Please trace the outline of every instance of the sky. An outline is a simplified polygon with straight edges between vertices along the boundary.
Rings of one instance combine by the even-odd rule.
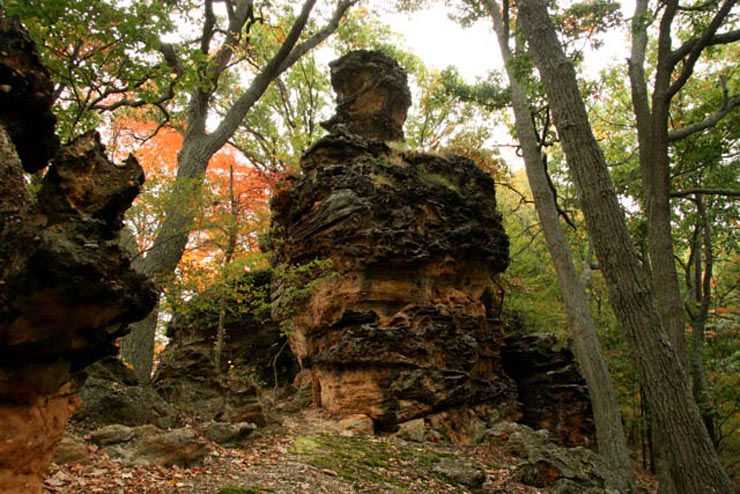
[[[501,68],[502,64],[495,35],[490,24],[484,20],[478,22],[469,28],[463,28],[448,17],[449,7],[438,1],[425,10],[413,14],[399,13],[387,14],[384,18],[396,32],[402,35],[411,51],[420,56],[427,66],[442,69],[454,64],[465,79],[473,83],[478,76],[484,76],[492,70]],[[603,46],[596,52],[588,52],[586,56],[586,70],[594,78],[602,68],[611,63],[619,63],[626,58],[628,47],[620,34],[614,34],[605,38]],[[622,15],[628,19],[633,9],[633,1],[622,2]]]
[[[449,9],[439,2],[425,10],[414,14],[396,13],[388,15],[384,18],[392,28],[404,37],[411,51],[416,54],[431,68],[443,69],[451,65],[457,66],[459,73],[467,80],[474,83],[476,76],[482,76],[494,69],[501,68],[502,63],[494,33],[488,23],[481,21],[469,28],[463,28],[448,17]]]

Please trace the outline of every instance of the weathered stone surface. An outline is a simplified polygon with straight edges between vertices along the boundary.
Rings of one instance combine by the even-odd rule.
[[[519,422],[535,429],[547,429],[550,433],[550,439],[563,446],[580,446],[595,447],[595,427],[586,383],[579,371],[574,356],[569,348],[558,342],[557,338],[551,334],[510,334],[505,339],[505,345],[502,350],[503,367],[508,375],[516,382],[519,400],[522,404],[522,415]]]
[[[56,465],[61,465],[69,463],[82,464],[87,464],[91,462],[87,445],[81,438],[70,434],[65,434],[55,449],[52,460]]]
[[[226,446],[237,446],[242,444],[244,440],[252,434],[258,428],[255,424],[246,422],[230,423],[210,421],[198,427],[204,437],[210,441]]]
[[[483,486],[487,477],[485,471],[466,461],[460,459],[442,458],[433,466],[432,471],[452,482],[466,487],[472,489],[477,489]]]
[[[512,477],[519,482],[539,488],[549,494],[563,493],[604,494],[617,494],[609,489],[609,485],[615,485],[611,472],[594,452],[583,447],[567,448],[559,446],[550,441],[546,430],[535,431],[525,425],[510,423],[499,423],[488,432],[487,440],[498,447],[502,447],[510,454],[523,460],[517,465]]]
[[[58,141],[53,131],[54,120],[50,112],[52,82],[33,51],[33,44],[17,23],[7,21],[0,10],[0,492],[40,493],[40,476],[51,461],[54,448],[62,438],[64,426],[79,403],[76,391],[82,380],[73,378],[83,367],[106,355],[117,353],[113,340],[127,331],[127,325],[143,317],[155,303],[154,285],[131,269],[129,260],[117,244],[123,215],[143,183],[143,171],[132,157],[119,167],[108,161],[96,132],[85,134],[55,153]],[[27,190],[24,172],[41,170],[54,155],[53,162],[36,195]]]
[[[40,62],[33,42],[17,20],[5,18],[0,12],[0,121],[7,130],[26,172],[33,172],[43,169],[59,147],[59,140],[55,133],[56,119],[51,110],[54,86],[50,73]]]
[[[338,425],[341,431],[348,434],[371,435],[375,433],[373,420],[368,416],[364,414],[354,414],[343,417],[339,420]]]
[[[112,425],[104,427],[90,434],[91,440],[102,447],[102,451],[112,458],[119,459],[128,464],[156,465],[166,467],[175,465],[183,467],[188,467],[200,463],[207,453],[208,443],[197,436],[194,430],[187,428],[180,428],[169,431],[163,431],[152,425],[133,427],[128,427],[121,425]]]
[[[383,141],[402,141],[404,137],[402,128],[411,102],[406,73],[394,60],[379,52],[363,50],[351,52],[330,64],[332,86],[337,94],[337,109],[334,117],[321,125],[332,133],[345,132],[353,133],[368,139]]]
[[[395,138],[374,133],[376,128],[366,114],[383,114],[400,129],[406,112],[392,110],[404,105],[367,103],[390,101],[386,81],[401,82],[394,64],[363,53],[347,55],[334,64],[339,104],[336,120],[343,125],[327,126],[333,133],[316,143],[301,159],[302,175],[288,178],[273,197],[273,263],[280,271],[311,264],[316,259],[330,260],[331,265],[313,284],[307,299],[296,299],[288,282],[277,280],[272,296],[278,301],[277,315],[288,315],[291,347],[304,368],[311,368],[315,403],[340,415],[360,413],[370,416],[380,429],[392,429],[395,425],[445,409],[491,403],[504,417],[515,412],[515,387],[501,367],[499,348],[503,342],[495,277],[508,265],[508,243],[496,205],[493,180],[466,158],[403,152],[382,141]],[[306,286],[313,274],[308,273],[297,283]],[[344,111],[343,104],[366,108]]]
[[[90,433],[90,438],[93,443],[99,446],[106,446],[114,444],[124,443],[132,440],[136,435],[134,428],[119,424],[110,424],[112,425],[105,426]]]
[[[189,467],[200,463],[208,451],[206,442],[197,438],[194,431],[187,429],[176,429],[169,432],[144,437],[136,443],[136,458],[145,459],[151,464],[167,467],[175,465],[182,467]]]
[[[92,365],[85,371],[87,378],[79,393],[83,401],[81,406],[72,417],[72,422],[82,422],[84,426],[89,428],[107,424],[121,424],[129,426],[136,426],[150,423],[162,428],[177,426],[177,414],[173,406],[168,403],[149,385],[140,385],[133,371],[128,368],[116,357],[107,357]]]

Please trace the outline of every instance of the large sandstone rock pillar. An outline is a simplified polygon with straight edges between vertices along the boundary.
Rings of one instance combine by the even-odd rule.
[[[59,151],[50,106],[53,87],[48,73],[40,64],[28,36],[18,24],[3,18],[0,8],[0,493],[31,494],[41,493],[40,478],[49,463],[69,417],[79,404],[77,374],[88,364],[105,355],[116,354],[114,339],[126,332],[127,324],[146,315],[156,301],[152,284],[131,270],[128,258],[119,250],[118,239],[123,214],[143,184],[143,171],[132,157],[119,167],[107,161],[97,133],[87,133]],[[36,192],[29,188],[24,173],[42,170],[53,156],[53,163]]]
[[[411,101],[405,74],[395,61],[378,52],[352,52],[330,65],[338,103],[336,115],[324,125],[331,133],[313,146],[301,159],[301,175],[287,178],[273,198],[273,261],[278,273],[294,272],[318,259],[332,263],[316,281],[309,271],[297,283],[294,276],[285,276],[286,282],[275,284],[273,295],[278,301],[277,314],[286,320],[292,350],[312,375],[315,404],[338,414],[365,413],[381,428],[392,429],[396,424],[444,410],[488,418],[510,415],[515,407],[515,386],[502,370],[499,348],[503,334],[498,315],[500,304],[496,278],[508,265],[508,243],[496,205],[493,180],[466,158],[404,151],[391,141],[403,140],[402,126]],[[307,296],[297,288],[311,287]]]

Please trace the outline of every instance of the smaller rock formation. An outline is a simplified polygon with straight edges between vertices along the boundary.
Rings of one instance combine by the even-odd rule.
[[[559,342],[553,334],[513,334],[507,335],[502,352],[503,366],[507,374],[516,382],[519,400],[522,404],[522,417],[517,421],[534,429],[547,429],[550,433],[550,439],[565,447],[581,446],[594,447],[595,427],[588,390],[571,350]]]
[[[170,341],[162,354],[153,381],[156,390],[175,407],[187,414],[198,416],[206,420],[221,420],[231,422],[247,421],[262,426],[279,420],[267,400],[263,399],[262,388],[290,383],[297,370],[297,362],[287,347],[286,336],[280,332],[278,324],[270,318],[269,301],[270,272],[256,271],[245,274],[234,289],[234,298],[225,301],[225,306],[208,292],[202,294],[190,304],[192,309],[188,316],[176,316],[166,331]],[[219,319],[220,308],[224,309],[224,343],[221,359],[221,368],[217,369],[214,357]]]
[[[141,385],[132,370],[127,367],[116,357],[111,356],[98,361],[85,370],[86,381],[79,393],[83,403],[70,420],[88,428],[111,424],[118,424],[133,426],[152,424],[162,428],[177,426],[177,413],[174,407],[165,401],[149,384]]]
[[[215,351],[220,312],[223,307],[224,341],[222,351],[220,372],[225,375],[230,374],[248,376],[261,386],[266,387],[280,386],[291,383],[298,370],[297,361],[287,347],[287,338],[280,330],[278,323],[270,317],[270,306],[269,293],[272,276],[268,269],[245,273],[233,288],[232,295],[223,301],[208,291],[198,295],[189,305],[189,312],[185,316],[177,315],[167,327],[168,347],[160,357],[160,365],[168,366],[181,359],[180,352],[213,355]],[[211,358],[215,370],[215,359]]]
[[[85,366],[106,355],[116,354],[115,339],[126,332],[128,324],[145,316],[156,301],[154,286],[130,268],[129,258],[119,250],[118,240],[123,214],[138,193],[144,178],[142,170],[132,157],[119,167],[107,160],[97,132],[87,133],[57,151],[58,140],[53,131],[54,119],[50,107],[54,87],[47,71],[39,62],[28,35],[17,22],[6,20],[0,7],[0,493],[33,494],[41,492],[40,477],[50,463],[55,445],[61,440],[66,422],[79,403],[76,393],[81,381],[74,377]],[[29,190],[24,172],[43,170],[51,156],[55,157],[36,194]]]

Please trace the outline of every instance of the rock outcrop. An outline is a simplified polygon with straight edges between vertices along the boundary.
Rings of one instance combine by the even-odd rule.
[[[273,284],[278,313],[289,325],[291,347],[303,367],[311,369],[315,404],[341,415],[363,413],[371,417],[379,430],[394,428],[398,424],[442,410],[463,414],[475,409],[498,418],[515,414],[516,388],[501,366],[502,327],[498,318],[500,299],[495,279],[508,265],[508,243],[496,205],[493,180],[466,158],[403,151],[401,129],[410,100],[403,70],[392,60],[379,53],[359,51],[332,63],[332,84],[339,95],[337,115],[325,126],[332,132],[314,145],[301,159],[301,175],[287,178],[273,198],[273,263],[280,274],[305,267],[318,259],[321,273],[306,271]],[[296,292],[295,285],[311,288]]]
[[[0,491],[21,494],[42,492],[39,478],[51,461],[54,446],[61,440],[65,424],[78,405],[76,373],[96,359],[115,353],[114,339],[125,333],[128,324],[143,317],[155,303],[155,289],[146,279],[130,269],[129,260],[117,246],[123,214],[138,193],[144,178],[142,170],[132,157],[119,167],[109,162],[97,134],[89,132],[58,151],[53,119],[50,108],[54,88],[48,73],[39,62],[27,33],[14,21],[5,20],[0,9]],[[54,159],[37,192],[29,191],[24,173],[42,170],[53,155]]]
[[[519,400],[522,404],[522,415],[518,422],[537,430],[546,428],[550,433],[550,439],[562,446],[570,447],[577,446],[594,447],[594,435],[595,427],[586,383],[581,375],[572,352],[551,334],[515,334],[506,335],[505,344],[502,350],[503,366],[507,374],[516,382]]]
[[[177,409],[189,415],[194,415],[206,420],[221,420],[231,422],[247,421],[262,426],[279,420],[268,401],[263,399],[262,388],[290,383],[297,372],[297,361],[286,346],[286,338],[275,321],[270,318],[269,301],[270,272],[256,271],[245,274],[233,289],[234,298],[222,301],[205,292],[192,302],[188,316],[176,316],[166,330],[170,341],[162,354],[153,381],[155,389]],[[221,366],[218,370],[214,356],[218,330],[220,309],[223,309],[224,339],[221,358]]]

